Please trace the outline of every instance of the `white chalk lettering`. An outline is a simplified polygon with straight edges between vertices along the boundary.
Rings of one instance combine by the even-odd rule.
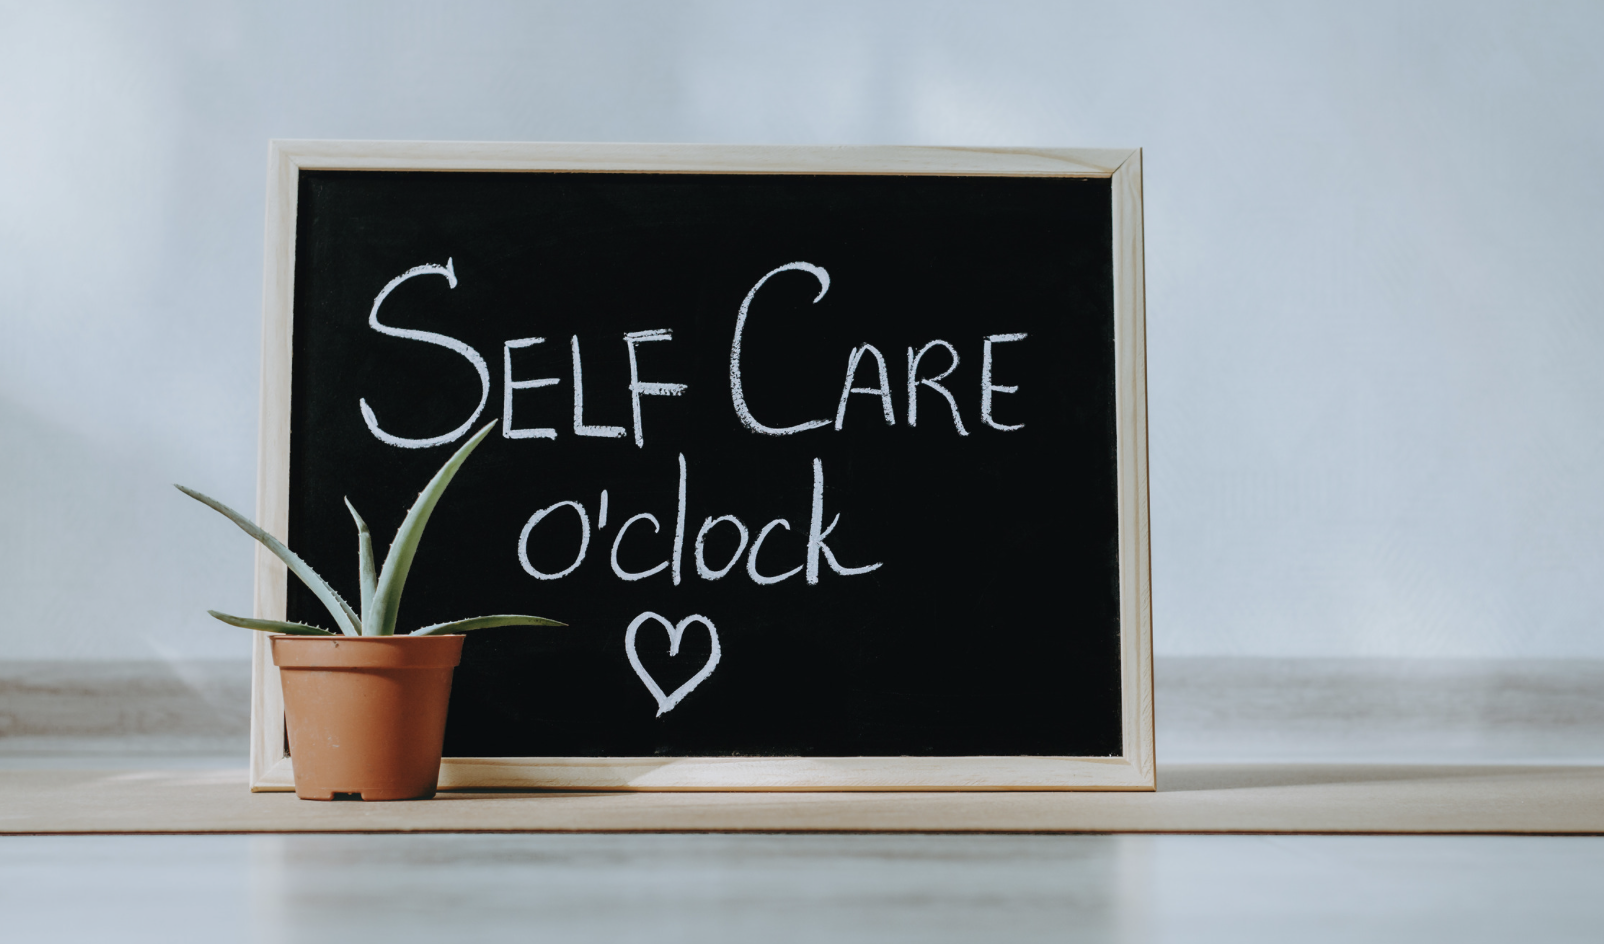
[[[613,542],[610,561],[613,571],[621,579],[628,581],[636,581],[660,572],[669,566],[669,562],[665,560],[647,570],[639,572],[630,572],[623,569],[618,560],[619,549],[630,527],[638,521],[645,520],[651,524],[655,533],[660,531],[659,521],[650,513],[641,513],[630,518],[621,526]]]
[[[782,519],[776,519],[767,523],[760,531],[757,537],[752,543],[747,560],[747,572],[751,579],[759,585],[775,584],[795,575],[804,568],[800,565],[782,574],[770,577],[762,575],[757,568],[757,559],[763,544],[772,529],[778,526],[790,531],[789,521]]]
[[[830,421],[826,419],[813,420],[783,428],[768,427],[754,418],[745,400],[741,365],[743,334],[750,306],[757,293],[768,280],[779,273],[794,270],[807,271],[820,282],[820,290],[813,300],[814,305],[824,297],[830,287],[830,277],[825,269],[805,262],[793,262],[773,269],[757,281],[740,305],[732,342],[730,358],[730,378],[732,399],[735,411],[742,424],[752,431],[767,435],[786,435],[829,425]]]
[[[533,577],[543,580],[555,580],[566,576],[578,568],[586,556],[590,534],[590,525],[588,515],[581,504],[571,501],[561,501],[536,512],[530,517],[520,533],[518,544],[518,558],[524,570]],[[582,528],[580,545],[573,563],[563,570],[554,574],[543,573],[535,568],[528,559],[527,546],[531,533],[537,524],[554,511],[563,507],[572,507],[578,515]]]
[[[585,424],[583,419],[584,401],[584,394],[580,348],[578,338],[575,334],[571,339],[573,390],[573,430],[575,435],[589,437],[612,438],[622,438],[625,434],[625,429],[617,426],[590,426]]]
[[[840,575],[857,575],[871,572],[881,567],[882,562],[860,567],[842,567],[824,540],[831,534],[840,520],[840,513],[836,514],[828,527],[821,529],[823,514],[823,482],[822,461],[816,457],[813,461],[814,480],[812,498],[812,507],[806,561],[806,582],[811,585],[817,585],[819,577],[819,560],[821,553],[831,570]]]
[[[458,285],[452,260],[448,258],[445,267],[429,264],[414,267],[388,282],[374,300],[368,321],[371,328],[387,336],[420,341],[446,348],[467,359],[477,371],[482,387],[479,403],[470,416],[457,428],[447,433],[427,438],[408,438],[391,435],[381,429],[374,412],[364,398],[359,399],[359,408],[369,431],[382,442],[402,448],[424,448],[453,442],[473,427],[488,402],[490,379],[487,363],[477,351],[461,341],[438,333],[387,326],[378,321],[378,312],[383,302],[400,284],[416,276],[431,274],[443,276],[452,290]]]
[[[879,351],[872,345],[866,343],[853,349],[849,356],[843,388],[833,428],[840,431],[843,427],[849,396],[853,394],[871,394],[880,396],[884,419],[887,425],[895,425],[891,391],[885,360]],[[864,353],[872,354],[878,368],[879,388],[852,387],[860,361]]]
[[[640,343],[671,340],[672,334],[668,328],[626,333],[624,337],[627,345],[631,380],[629,388],[632,397],[634,440],[637,447],[644,448],[644,441],[640,399],[642,395],[679,396],[688,388],[683,384],[671,383],[643,382],[639,380],[636,351],[636,345]]]
[[[678,586],[681,581],[681,564],[683,552],[686,511],[687,481],[687,466],[684,454],[680,453],[678,458],[679,468],[679,477],[677,499],[676,526],[674,535],[671,577],[673,585]]]
[[[608,490],[604,489],[600,493],[597,529],[600,530],[605,529],[607,524],[609,497]]]
[[[545,338],[533,337],[504,342],[504,386],[502,432],[504,439],[526,439],[535,438],[556,439],[556,430],[551,428],[515,428],[513,424],[513,394],[515,390],[539,388],[558,384],[557,378],[547,378],[519,381],[513,380],[511,350],[543,343]]]
[[[655,699],[658,706],[657,717],[673,708],[712,673],[718,664],[721,656],[720,643],[715,626],[707,617],[697,614],[689,615],[675,624],[658,614],[648,611],[640,614],[629,624],[625,636],[625,646],[628,659],[633,669]],[[647,620],[654,620],[664,627],[669,637],[669,657],[677,656],[685,628],[697,621],[706,627],[711,638],[711,651],[707,661],[699,671],[670,695],[666,695],[640,661],[636,648],[636,640],[639,627]]]
[[[1017,385],[1005,386],[993,385],[992,380],[993,352],[992,347],[994,343],[1005,343],[1023,340],[1029,335],[1025,333],[991,335],[985,338],[983,345],[983,355],[981,377],[981,419],[986,425],[1001,431],[1011,431],[1023,428],[1024,424],[998,424],[992,417],[992,396],[994,392],[1003,393],[1015,393],[1019,389]]]
[[[745,525],[736,517],[731,514],[715,518],[706,518],[699,531],[695,541],[694,554],[698,573],[702,578],[710,581],[722,578],[738,563],[749,542],[749,532]],[[705,561],[705,540],[707,535],[714,527],[723,522],[728,522],[737,529],[739,540],[737,547],[729,561],[723,568],[716,570],[709,568]]]
[[[918,388],[922,384],[936,391],[948,402],[957,432],[962,436],[969,435],[963,424],[954,396],[938,382],[950,375],[958,366],[959,356],[955,348],[946,341],[938,339],[925,344],[916,354],[912,347],[908,347],[908,426],[917,426]],[[918,366],[926,353],[936,346],[944,348],[950,354],[951,362],[947,369],[934,377],[922,378],[918,376]]]

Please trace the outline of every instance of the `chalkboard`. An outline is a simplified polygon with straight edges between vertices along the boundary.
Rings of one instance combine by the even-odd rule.
[[[279,145],[272,156],[280,244],[269,248],[269,283],[286,267],[289,283],[269,296],[264,432],[264,505],[278,502],[290,546],[354,599],[355,543],[346,497],[365,515],[382,550],[421,486],[474,428],[497,424],[448,490],[429,525],[402,602],[400,630],[473,615],[534,612],[569,627],[481,629],[468,636],[450,704],[444,784],[630,787],[1150,787],[1152,782],[1140,304],[1139,153],[1008,152],[509,146],[500,163],[469,146]],[[258,607],[317,624],[323,606],[279,569]]]

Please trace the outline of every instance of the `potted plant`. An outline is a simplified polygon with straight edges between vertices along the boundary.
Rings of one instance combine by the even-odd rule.
[[[469,439],[430,480],[404,519],[380,569],[375,570],[371,535],[364,521],[347,499],[358,533],[360,609],[356,612],[325,580],[280,541],[225,504],[181,485],[183,493],[217,510],[279,557],[327,608],[339,632],[301,623],[244,618],[208,610],[211,616],[232,625],[271,633],[272,658],[281,671],[287,729],[297,795],[302,799],[332,800],[336,794],[356,794],[364,800],[397,800],[432,796],[437,786],[451,680],[467,630],[514,625],[565,626],[545,618],[520,615],[485,616],[422,627],[407,635],[395,635],[402,591],[426,523],[455,473],[495,424],[491,422]]]

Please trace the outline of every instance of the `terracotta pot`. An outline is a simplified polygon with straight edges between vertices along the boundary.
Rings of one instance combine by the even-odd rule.
[[[431,797],[436,791],[453,670],[460,660],[464,636],[329,637],[272,635],[271,644],[274,662],[280,669],[296,793],[301,799],[332,800],[336,794],[358,794],[364,800],[396,800]]]

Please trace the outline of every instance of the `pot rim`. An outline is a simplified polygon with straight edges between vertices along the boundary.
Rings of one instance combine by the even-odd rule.
[[[338,641],[343,642],[366,641],[420,640],[447,638],[465,638],[466,633],[446,634],[435,634],[424,636],[413,634],[396,634],[385,636],[362,635],[352,636],[340,634],[333,634],[326,636],[305,635],[296,633],[267,633],[269,637],[275,639],[287,639],[313,641]]]
[[[407,669],[452,668],[459,664],[464,638],[464,634],[447,634],[428,636],[310,636],[287,634],[270,634],[269,641],[274,664],[282,669]]]

